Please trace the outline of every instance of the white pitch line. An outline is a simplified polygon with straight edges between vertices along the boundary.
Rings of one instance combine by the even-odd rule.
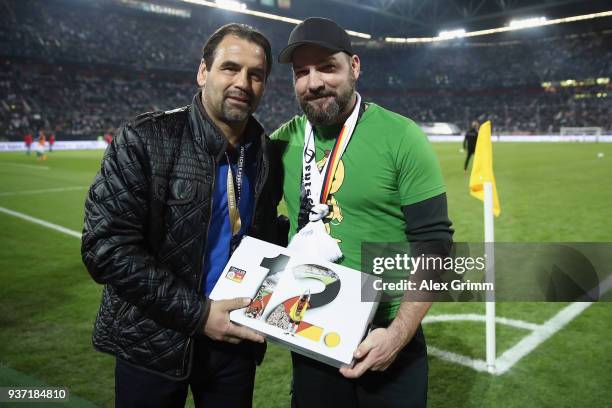
[[[494,375],[501,375],[505,373],[517,363],[526,356],[572,321],[594,303],[592,302],[574,302],[564,308],[544,323],[540,325],[519,320],[500,317],[496,317],[496,323],[503,324],[532,331],[532,333],[524,337],[515,345],[503,353],[500,357],[496,358]],[[488,372],[485,360],[475,359],[455,353],[428,346],[428,350],[433,355],[442,359],[460,364],[482,372]],[[485,322],[485,316],[476,314],[458,314],[454,315],[436,315],[426,316],[422,323],[429,323],[453,321],[472,321]],[[606,277],[598,286],[588,293],[593,298],[595,294],[602,296],[612,289],[612,275]]]
[[[480,359],[475,359],[452,352],[447,351],[439,349],[435,347],[427,345],[427,352],[432,355],[441,359],[468,367],[473,369],[477,371],[488,373],[487,365],[485,361]]]
[[[554,316],[543,324],[529,335],[525,337],[514,346],[503,353],[500,357],[496,359],[496,374],[499,375],[506,372],[520,360],[537,348],[541,344],[564,327],[578,316],[595,302],[573,302],[560,311]],[[612,276],[608,276],[605,280],[598,285],[599,291],[599,296],[602,296],[612,289]]]
[[[4,213],[42,226],[65,234],[75,237],[80,239],[82,235],[80,232],[74,231],[58,225],[18,212],[2,207],[0,207],[0,213]]]
[[[450,321],[468,321],[485,322],[485,315],[473,314],[442,314],[438,315],[429,315],[424,318],[423,323],[449,322]],[[496,316],[495,322],[497,323],[513,327],[532,331],[538,329],[541,325],[520,320],[507,318],[499,316]]]
[[[587,295],[588,299],[592,299],[599,298],[604,295],[610,290],[612,289],[612,275],[609,275],[606,279],[597,286],[587,293]]]
[[[88,188],[88,186],[73,186],[75,187],[52,188],[47,189],[31,190],[16,191],[8,192],[0,192],[0,197],[10,196],[25,195],[40,194],[49,193],[62,192],[80,190]]]
[[[600,296],[605,294],[612,289],[612,275],[610,275],[599,285],[600,291],[599,289]]]
[[[21,164],[17,163],[5,162],[0,162],[0,164],[27,168],[41,170],[48,170],[51,168],[47,166],[31,165]]]
[[[574,302],[563,309],[533,332],[525,337],[514,346],[503,353],[500,357],[496,359],[496,376],[506,372],[520,360],[534,350],[545,341],[564,327],[594,303],[592,302]]]

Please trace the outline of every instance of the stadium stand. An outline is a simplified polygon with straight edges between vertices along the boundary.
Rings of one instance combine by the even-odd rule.
[[[110,0],[91,2],[72,0],[2,1],[0,37],[0,90],[4,96],[0,105],[0,139],[21,140],[26,133],[46,129],[55,132],[60,140],[92,139],[113,129],[127,118],[147,110],[168,109],[188,103],[195,90],[195,73],[203,40],[219,25],[232,21],[244,22],[260,28],[271,40],[275,54],[284,44],[293,26],[202,7],[194,7],[190,18],[155,15],[128,8]],[[564,31],[551,28],[546,34],[533,38],[527,34],[476,41],[458,41],[433,45],[387,45],[372,47],[367,44],[356,44],[363,66],[360,92],[369,100],[380,103],[419,122],[451,122],[464,129],[472,119],[491,119],[497,132],[528,134],[558,133],[561,127],[601,127],[605,132],[612,130],[612,96],[609,80],[612,75],[612,31]],[[290,69],[275,64],[258,116],[270,132],[298,111],[292,92]]]

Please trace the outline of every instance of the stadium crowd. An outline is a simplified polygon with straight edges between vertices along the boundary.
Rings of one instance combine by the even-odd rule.
[[[43,128],[53,130],[60,139],[94,138],[113,129],[127,118],[144,111],[171,108],[187,104],[195,91],[195,71],[199,61],[202,42],[216,27],[231,20],[257,25],[271,40],[275,54],[286,42],[291,25],[271,22],[203,7],[193,8],[191,19],[157,15],[127,8],[114,1],[80,2],[73,0],[24,0],[3,2],[0,29],[0,137],[20,141],[25,133],[34,133]],[[516,37],[497,40],[456,42],[414,46],[386,45],[378,47],[357,44],[356,49],[362,59],[360,90],[367,100],[378,102],[419,122],[451,122],[464,129],[474,119],[492,119],[495,131],[530,134],[558,132],[561,127],[596,126],[608,131],[612,129],[612,93],[608,82],[560,86],[560,80],[581,80],[612,77],[612,32],[555,33],[547,35]],[[275,65],[258,116],[269,132],[299,111],[292,94],[291,73],[288,67]]]

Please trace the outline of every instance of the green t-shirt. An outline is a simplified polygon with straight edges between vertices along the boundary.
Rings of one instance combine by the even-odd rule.
[[[353,135],[342,157],[334,178],[328,201],[331,211],[324,221],[331,236],[337,240],[344,256],[338,263],[351,268],[361,270],[361,242],[406,242],[404,216],[401,207],[419,202],[444,193],[445,189],[438,160],[426,136],[412,120],[370,103],[358,122]],[[284,172],[284,196],[290,222],[290,238],[296,233],[300,202],[305,116],[295,117],[282,126],[270,136],[272,140],[286,143],[282,156]],[[316,158],[319,169],[323,166],[340,131],[340,126],[315,127]],[[399,307],[399,301],[380,304],[374,322],[383,323],[393,319]]]

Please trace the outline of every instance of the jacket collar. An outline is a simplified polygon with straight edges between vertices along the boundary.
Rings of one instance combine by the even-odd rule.
[[[218,163],[228,146],[228,141],[216,124],[212,120],[206,112],[201,101],[201,91],[198,91],[193,98],[189,115],[189,119],[194,138],[196,142],[200,142],[206,151],[215,157]],[[262,125],[250,114],[245,131],[245,136],[254,142],[254,145],[258,148],[264,143],[265,135]]]

